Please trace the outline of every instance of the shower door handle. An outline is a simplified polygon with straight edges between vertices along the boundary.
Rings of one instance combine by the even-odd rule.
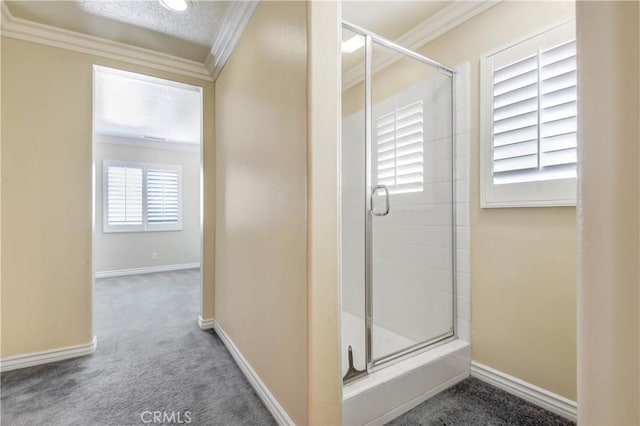
[[[384,185],[380,184],[375,186],[371,194],[371,211],[374,216],[385,216],[389,214],[390,209],[389,192],[388,188]],[[374,205],[374,199],[378,191],[384,191],[385,203],[385,209],[381,212],[377,212]]]

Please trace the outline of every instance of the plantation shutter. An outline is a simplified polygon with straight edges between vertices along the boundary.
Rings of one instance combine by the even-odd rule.
[[[573,178],[577,177],[577,86],[576,41],[571,41],[541,53],[541,76],[540,99],[541,122],[540,137],[540,164],[543,169],[550,179]]]
[[[180,201],[179,186],[180,182],[178,170],[172,170],[147,168],[147,222],[149,225],[170,224],[178,224],[180,220]]]
[[[108,166],[106,179],[107,187],[107,207],[106,209],[108,225],[143,225],[143,169],[138,167]]]
[[[494,70],[493,75],[493,123],[492,168],[494,184],[501,184],[575,178],[577,159],[577,139],[576,135],[577,117],[576,87],[577,83],[576,68],[576,44],[573,40],[529,56]]]
[[[423,191],[424,156],[423,115],[423,101],[420,100],[397,109],[390,113],[378,117],[376,121],[376,144],[377,182],[387,186],[392,193],[403,193]]]

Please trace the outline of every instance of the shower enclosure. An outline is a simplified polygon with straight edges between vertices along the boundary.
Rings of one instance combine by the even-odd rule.
[[[347,67],[362,62],[365,83],[347,90],[343,102],[342,157],[342,182],[343,358],[343,374],[348,372],[348,346],[352,347],[354,367],[364,373],[373,367],[416,350],[455,336],[454,212],[453,147],[453,70],[391,43],[351,24],[343,23],[344,38],[364,47],[351,58],[347,52],[343,62]],[[398,61],[376,73],[372,65],[399,55]]]
[[[343,21],[342,65],[343,70],[341,162],[341,228],[342,336],[342,370],[345,386],[358,385],[371,374],[412,355],[456,339],[456,250],[454,106],[455,70],[400,46],[357,26]]]

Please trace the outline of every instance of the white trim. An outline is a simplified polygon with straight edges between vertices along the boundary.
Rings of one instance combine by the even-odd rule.
[[[123,276],[132,275],[152,273],[173,271],[200,268],[200,264],[199,261],[194,263],[176,264],[159,266],[136,268],[125,269],[95,272],[95,278],[103,278]]]
[[[209,319],[204,319],[199,314],[198,319],[198,325],[200,329],[205,330],[214,328],[214,320],[213,318]]]
[[[558,179],[513,183],[498,185],[493,183],[493,83],[494,61],[495,55],[511,50],[523,53],[515,55],[514,59],[526,57],[539,49],[541,42],[550,47],[562,41],[567,41],[570,36],[575,37],[575,16],[561,20],[556,23],[481,55],[480,62],[480,208],[558,207],[565,206],[576,207],[577,179]],[[534,47],[530,45],[522,50],[525,43],[532,43]]]
[[[471,376],[479,379],[543,408],[573,421],[577,421],[577,404],[576,402],[551,392],[485,365],[472,361],[471,364]]]
[[[198,153],[200,152],[200,144],[196,144],[183,142],[165,141],[159,141],[121,136],[116,136],[100,134],[95,134],[95,141],[98,143],[122,145],[130,147],[176,151]]]
[[[165,164],[143,163],[129,161],[109,160],[102,160],[102,168],[103,182],[102,186],[103,196],[103,214],[102,218],[103,224],[103,233],[146,232],[183,231],[183,213],[182,209],[183,199],[182,172],[182,166],[174,164]],[[110,192],[109,183],[109,169],[113,167],[123,167],[131,169],[140,169],[142,172],[142,224],[129,224],[113,225],[109,223],[109,196]],[[162,223],[154,224],[149,222],[148,217],[149,201],[148,188],[149,170],[153,170],[175,172],[177,178],[178,206],[178,214],[176,223]]]
[[[280,425],[295,425],[287,413],[260,378],[229,337],[215,320],[213,320],[213,327],[217,334],[223,342],[242,371],[256,392],[276,421]]]
[[[19,18],[13,16],[4,2],[2,2],[1,36],[7,37],[46,45],[125,62],[144,66],[155,69],[208,81],[214,81],[204,64],[178,57],[98,37],[67,30]]]
[[[404,34],[394,41],[409,50],[416,50],[438,37],[494,6],[501,1],[470,1],[454,2]],[[364,80],[364,66],[358,65],[342,74],[342,90],[344,91]],[[378,53],[373,62],[373,72],[377,72],[391,65],[403,57],[389,50],[382,53]]]
[[[211,50],[205,62],[205,66],[215,81],[233,51],[257,6],[259,1],[235,1],[229,3],[221,20],[222,22],[217,34]]]
[[[65,347],[56,349],[17,355],[4,358],[0,361],[0,371],[4,372],[54,362],[93,354],[97,347],[97,338],[95,335],[90,343]]]

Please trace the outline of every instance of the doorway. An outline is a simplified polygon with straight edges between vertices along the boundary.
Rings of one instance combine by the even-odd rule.
[[[93,277],[94,334],[119,334],[119,328],[132,324],[144,325],[159,319],[163,315],[182,315],[193,323],[202,309],[203,189],[202,168],[203,121],[202,88],[178,82],[97,65],[93,69]]]

